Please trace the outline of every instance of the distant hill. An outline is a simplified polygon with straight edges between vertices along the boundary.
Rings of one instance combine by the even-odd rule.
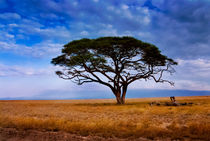
[[[4,97],[0,98],[0,100],[40,100],[67,99],[94,99],[115,98],[113,94],[109,90],[105,91],[100,90],[94,91],[90,90],[82,91],[64,91],[48,90],[50,91],[46,91],[41,94],[35,96],[27,97]],[[140,89],[142,90],[128,90],[126,98],[136,98],[155,97],[160,97],[179,96],[203,96],[210,95],[210,91],[203,91],[183,90],[146,90]]]

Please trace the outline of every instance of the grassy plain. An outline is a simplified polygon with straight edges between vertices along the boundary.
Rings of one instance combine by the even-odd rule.
[[[176,97],[178,102],[192,102],[193,106],[150,106],[148,103],[155,101],[164,102],[169,101],[169,98],[155,98],[133,99],[127,99],[126,104],[124,105],[116,105],[114,100],[110,99],[100,100],[28,100],[0,101],[0,128],[15,128],[19,130],[26,130],[31,129],[41,131],[62,131],[83,136],[88,136],[90,135],[108,138],[112,137],[133,139],[141,137],[152,139],[161,139],[168,138],[173,139],[206,140],[210,140],[210,96],[194,96],[192,97]]]

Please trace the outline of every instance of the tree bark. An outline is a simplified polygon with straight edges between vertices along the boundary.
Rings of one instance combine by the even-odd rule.
[[[125,94],[127,93],[123,93],[121,97],[121,103],[124,104],[125,104]]]
[[[124,85],[123,88],[121,99],[122,104],[125,104],[125,98],[127,90],[127,85]]]
[[[114,95],[116,96],[117,104],[122,104],[121,95],[121,94],[122,93],[118,92]]]
[[[122,89],[122,93],[121,95],[121,91],[115,91],[116,101],[117,99],[117,104],[125,104],[125,98],[127,90],[127,85],[125,85],[125,87],[124,85]]]

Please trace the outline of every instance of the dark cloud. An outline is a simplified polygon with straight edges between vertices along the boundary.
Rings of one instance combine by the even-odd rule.
[[[0,2],[5,5],[0,8],[6,11],[0,13],[0,22],[4,27],[1,34],[7,34],[9,40],[9,37],[14,39],[13,43],[25,39],[23,42],[30,42],[34,44],[42,42],[49,41],[64,44],[69,41],[85,37],[93,38],[101,36],[116,36],[129,35],[145,41],[150,42],[156,45],[166,54],[175,58],[186,58],[209,57],[210,50],[209,46],[210,42],[210,2],[206,0],[152,0],[135,1],[125,0],[120,1],[104,0],[71,0],[73,1],[65,0],[10,0]],[[10,3],[10,12],[8,12],[8,8],[4,7]],[[42,39],[33,38],[38,36]],[[16,25],[15,27],[11,27],[11,25]]]
[[[209,57],[210,51],[209,42],[210,44],[210,17],[208,13],[210,13],[210,2],[202,0],[200,1],[194,1],[186,0],[182,1],[172,0],[169,1],[165,0],[159,4],[160,9],[165,12],[159,13],[161,12],[152,12],[152,24],[151,33],[153,33],[155,41],[162,49],[167,51],[171,56],[172,54],[174,57],[185,58]]]

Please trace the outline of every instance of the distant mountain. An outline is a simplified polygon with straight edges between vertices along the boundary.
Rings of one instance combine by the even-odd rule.
[[[115,98],[113,94],[109,90],[105,91],[94,91],[90,90],[84,91],[66,91],[48,90],[50,91],[46,91],[41,94],[35,96],[29,97],[8,97],[0,98],[0,100],[43,100],[70,99],[102,99],[107,98],[105,99],[111,98]],[[183,90],[145,90],[141,89],[143,90],[128,90],[126,97],[127,98],[136,98],[155,97],[161,97],[180,96],[203,96],[210,95],[210,91],[203,91]]]

